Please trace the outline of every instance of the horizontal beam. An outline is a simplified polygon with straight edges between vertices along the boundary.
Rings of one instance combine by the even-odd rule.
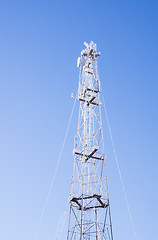
[[[87,199],[94,198],[101,198],[101,195],[93,194],[95,195],[82,197],[74,198],[77,200]]]
[[[100,91],[98,90],[91,89],[89,88],[85,88],[89,91],[91,91],[97,93]]]
[[[103,204],[105,205],[100,205],[88,207],[85,207],[83,210],[85,211],[90,209],[99,208],[104,208],[108,207],[109,204]]]
[[[101,195],[93,194],[95,195],[82,197],[75,198],[77,197],[72,198],[71,201],[76,203],[79,207],[78,210],[81,210],[82,209],[82,205],[78,202],[82,200],[96,198],[100,204],[101,205],[97,205],[88,207],[84,207],[83,209],[84,211],[95,208],[107,208],[105,207],[109,206],[109,201],[107,200],[104,204],[103,201],[101,199]]]

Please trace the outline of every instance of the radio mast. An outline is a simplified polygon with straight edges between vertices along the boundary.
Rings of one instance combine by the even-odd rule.
[[[72,180],[72,185],[70,197],[70,207],[67,240],[113,240],[112,226],[111,219],[109,199],[104,150],[104,146],[102,126],[100,91],[100,82],[97,69],[97,59],[100,55],[100,52],[97,52],[96,44],[91,41],[89,45],[84,41],[85,49],[81,51],[81,57],[78,58],[77,64],[80,69],[80,75],[78,93],[78,99],[80,102],[77,134],[75,138],[75,144],[73,153],[74,155],[74,166]]]

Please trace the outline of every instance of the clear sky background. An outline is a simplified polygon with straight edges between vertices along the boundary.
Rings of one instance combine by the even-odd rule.
[[[137,235],[139,240],[158,239],[158,233],[158,137],[158,4],[158,0],[113,0],[47,1],[29,1],[0,1],[0,240],[34,240],[34,236],[59,155],[70,116],[74,100],[70,95],[77,92],[79,70],[76,66],[77,59],[84,47],[83,42],[94,40],[102,54],[98,61],[98,68],[116,149],[124,183],[126,190]],[[73,140],[77,129],[78,107],[77,103],[59,167],[42,222],[38,234],[37,240],[54,240],[60,220],[67,206],[71,187],[70,183],[73,165]],[[133,233],[111,145],[104,113],[102,108],[105,145],[105,149],[107,157],[107,168],[113,226],[114,240],[135,240]],[[67,223],[67,218],[61,239],[66,239]]]

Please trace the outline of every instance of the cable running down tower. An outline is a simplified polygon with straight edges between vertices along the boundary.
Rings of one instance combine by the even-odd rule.
[[[75,138],[74,151],[73,150],[74,158],[74,166],[72,180],[72,185],[70,197],[70,207],[67,240],[113,240],[112,228],[110,210],[108,188],[106,171],[103,136],[101,112],[100,89],[100,82],[97,70],[97,59],[100,55],[100,52],[97,52],[96,44],[91,41],[90,44],[84,43],[87,48],[81,51],[81,55],[78,59],[77,65],[81,68],[78,92],[78,99],[80,102],[77,134]]]

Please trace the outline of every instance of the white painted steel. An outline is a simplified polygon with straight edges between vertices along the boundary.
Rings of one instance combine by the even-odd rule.
[[[96,44],[91,41],[90,44],[83,42],[86,48],[81,51],[81,56],[78,60],[78,66],[82,69],[80,70],[81,76],[79,80],[78,95],[78,99],[80,102],[77,134],[75,138],[75,145],[73,153],[74,155],[74,166],[72,180],[72,187],[70,197],[70,208],[68,229],[67,240],[74,239],[79,240],[98,240],[102,239],[109,240],[113,240],[112,228],[110,210],[108,188],[106,171],[103,136],[101,112],[100,89],[100,83],[97,68],[97,59],[100,54],[97,50]]]

